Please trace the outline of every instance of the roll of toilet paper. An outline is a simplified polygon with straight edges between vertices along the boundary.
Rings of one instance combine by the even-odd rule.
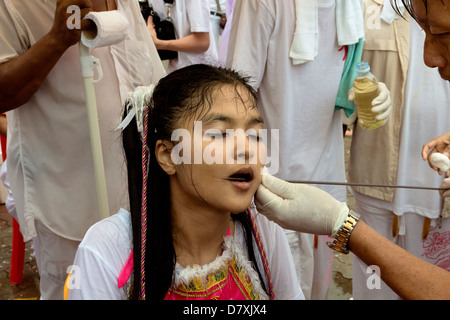
[[[115,9],[114,11],[94,12],[89,13],[83,18],[93,21],[96,27],[92,30],[82,32],[81,42],[88,48],[94,48],[108,46],[119,43],[127,38],[129,24],[125,16]]]

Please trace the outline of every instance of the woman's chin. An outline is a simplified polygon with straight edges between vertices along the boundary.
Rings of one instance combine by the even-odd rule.
[[[230,211],[232,212],[230,213],[237,214],[245,211],[250,207],[251,203],[251,200],[240,205],[233,206],[233,207]]]

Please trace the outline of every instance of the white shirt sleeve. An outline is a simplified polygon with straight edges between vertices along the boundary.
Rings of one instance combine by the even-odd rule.
[[[25,23],[19,18],[21,17],[16,10],[13,4],[9,2],[8,5],[4,1],[0,1],[0,23],[2,27],[0,33],[0,64],[6,62],[15,58],[26,51],[27,51],[30,46],[30,40],[25,31]]]
[[[87,247],[84,246],[79,248],[75,259],[69,284],[69,291],[68,300],[122,300],[126,299],[126,292],[118,287],[117,281],[118,277],[117,273],[111,269],[110,265],[105,261],[96,253],[92,251]]]
[[[210,5],[209,0],[186,0],[187,17],[189,21],[191,32],[210,32]]]
[[[128,212],[122,209],[119,213],[101,221],[91,227],[86,234],[77,251],[72,269],[72,273],[69,283],[69,300],[126,300],[129,283],[123,288],[118,288],[118,278],[131,252],[132,241],[131,238],[131,229]]]

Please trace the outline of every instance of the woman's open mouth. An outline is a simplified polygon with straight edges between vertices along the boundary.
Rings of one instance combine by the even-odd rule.
[[[253,170],[252,168],[244,168],[234,173],[225,179],[229,181],[233,184],[233,186],[242,191],[247,191],[251,186],[254,175]]]

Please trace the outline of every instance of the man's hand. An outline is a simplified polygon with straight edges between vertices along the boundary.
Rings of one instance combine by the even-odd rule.
[[[385,120],[390,116],[392,109],[392,105],[390,96],[390,92],[384,83],[380,82],[378,84],[379,94],[372,102],[372,106],[374,107],[370,110],[374,113],[378,115],[374,118],[377,120]]]
[[[450,178],[445,178],[442,182],[440,186],[441,189],[445,189],[443,190],[439,190],[440,195],[442,198],[449,197],[450,197]]]
[[[392,111],[392,105],[390,96],[390,92],[385,84],[379,81],[378,86],[378,90],[379,94],[372,102],[372,107],[371,111],[376,114],[375,119],[381,121],[379,120],[384,120],[388,119]],[[354,101],[355,97],[354,89],[353,88],[349,90],[348,101]]]
[[[82,31],[91,29],[93,27],[91,21],[82,19],[92,10],[92,0],[57,0],[57,2],[53,24],[51,31],[49,33],[54,39],[64,50],[74,45],[80,41]],[[67,21],[73,13],[67,13],[67,8],[72,5],[77,6],[80,10],[80,29],[69,29],[67,25]]]
[[[422,152],[422,156],[423,160],[428,160],[429,165],[433,170],[438,171],[439,174],[442,174],[441,170],[431,162],[431,155],[437,152],[441,153],[445,156],[450,157],[450,132],[449,132],[434,139],[430,141],[423,145]]]

